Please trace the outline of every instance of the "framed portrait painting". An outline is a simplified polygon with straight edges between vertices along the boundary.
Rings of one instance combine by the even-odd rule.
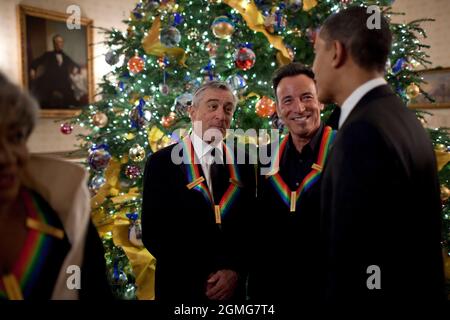
[[[421,84],[421,88],[431,96],[436,101],[433,103],[427,100],[423,94],[419,94],[417,97],[411,100],[409,105],[411,108],[422,109],[450,108],[450,68],[438,68],[436,69],[424,70],[419,72],[425,82]]]
[[[20,25],[22,72],[23,85],[30,90],[40,103],[42,117],[69,117],[76,114],[93,100],[94,86],[93,82],[92,49],[92,20],[80,17],[80,8],[75,6],[73,13],[61,13],[23,5],[18,5],[18,12]]]

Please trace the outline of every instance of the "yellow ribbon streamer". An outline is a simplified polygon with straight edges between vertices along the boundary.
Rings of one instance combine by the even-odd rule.
[[[447,165],[448,162],[450,162],[450,153],[448,152],[443,151],[435,150],[435,152],[437,163],[438,171],[442,170],[445,165]]]
[[[250,98],[255,97],[259,100],[260,99],[260,95],[254,92],[250,92],[249,94],[245,96],[245,100],[249,99]]]
[[[315,7],[316,5],[317,7],[317,0],[303,0],[303,10],[305,11],[309,11]]]
[[[120,164],[115,158],[111,158],[109,162],[108,166],[105,171],[105,182],[99,189],[96,195],[91,198],[91,209],[95,210],[101,206],[109,195],[118,193],[119,187],[119,179],[118,179],[120,171]]]
[[[171,142],[170,138],[161,130],[156,126],[154,126],[147,130],[148,141],[151,149],[154,152],[158,151],[158,144],[167,145]]]
[[[101,237],[104,237],[107,232],[111,232],[114,244],[122,248],[127,256],[134,273],[136,281],[137,289],[136,296],[141,300],[149,300],[154,299],[154,276],[156,263],[155,258],[144,248],[135,246],[128,240],[129,220],[125,217],[126,209],[121,212],[117,213],[115,217],[108,216],[102,206],[107,197],[114,196],[110,198],[115,205],[133,200],[140,195],[138,187],[130,188],[126,194],[119,195],[120,186],[119,185],[120,163],[117,159],[112,158],[109,163],[105,171],[105,183],[91,200],[92,215],[92,219]]]
[[[159,15],[153,23],[146,37],[142,40],[142,45],[146,53],[152,55],[160,57],[166,55],[172,56],[176,58],[182,66],[187,67],[185,63],[187,56],[184,49],[177,47],[173,48],[169,48],[163,45],[160,41],[160,35],[161,21]]]
[[[119,215],[114,221],[113,230],[113,241],[115,245],[122,248],[130,261],[136,281],[137,289],[136,295],[139,300],[154,300],[155,296],[155,289],[154,291],[156,259],[143,247],[137,247],[130,242],[128,236],[130,220]]]
[[[264,17],[258,9],[256,5],[253,0],[224,0],[224,2],[231,7],[239,12],[246,22],[248,27],[252,30],[258,32],[262,32],[266,37],[271,45],[277,49],[281,54],[281,55],[287,59],[289,59],[289,53],[286,47],[283,42],[283,38],[280,36],[270,34],[266,29],[264,25]]]
[[[281,54],[281,52],[278,52],[276,55],[276,59],[279,65],[282,66],[290,63],[294,60],[290,57],[287,58]]]

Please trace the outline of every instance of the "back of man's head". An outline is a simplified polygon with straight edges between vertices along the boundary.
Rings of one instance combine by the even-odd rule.
[[[374,13],[368,13],[368,8],[354,6],[341,11],[328,17],[324,23],[320,31],[320,37],[330,45],[332,41],[338,41],[343,44],[348,53],[350,54],[354,62],[360,67],[369,71],[374,71],[383,72],[391,48],[392,36],[387,19],[378,10]],[[379,17],[372,16],[379,14]]]

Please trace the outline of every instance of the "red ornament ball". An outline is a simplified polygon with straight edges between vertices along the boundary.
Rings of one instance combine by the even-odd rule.
[[[133,57],[129,59],[128,63],[128,67],[129,71],[136,74],[137,73],[141,72],[144,68],[145,64],[144,59],[136,55],[136,56]]]
[[[235,54],[235,61],[236,67],[242,70],[247,70],[251,69],[254,65],[256,60],[256,56],[254,52],[249,48],[244,47],[238,49]]]
[[[171,127],[174,123],[176,119],[176,114],[173,112],[172,112],[167,116],[163,116],[161,120],[161,123],[163,127],[167,128]]]
[[[66,135],[71,134],[73,130],[73,126],[69,123],[63,123],[62,125],[61,123],[60,129],[61,133],[66,134]]]
[[[275,102],[267,96],[263,96],[256,104],[255,107],[257,115],[261,117],[270,117],[276,110]]]
[[[128,167],[127,165],[125,172],[126,176],[130,179],[134,179],[138,178],[141,174],[141,169],[137,166],[133,165],[129,165]]]

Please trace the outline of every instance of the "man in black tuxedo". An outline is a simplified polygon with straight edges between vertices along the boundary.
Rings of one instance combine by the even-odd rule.
[[[289,134],[281,141],[274,141],[266,148],[271,150],[260,153],[260,175],[258,181],[258,209],[254,220],[258,227],[255,242],[255,256],[249,276],[249,297],[259,300],[282,302],[295,301],[301,303],[318,300],[318,279],[319,275],[318,264],[320,212],[320,170],[315,170],[315,164],[320,166],[318,158],[321,148],[326,147],[323,143],[329,136],[334,137],[335,132],[321,123],[321,112],[323,105],[318,101],[316,85],[313,72],[299,63],[291,63],[279,68],[273,76],[273,86],[276,98],[278,116],[289,130]],[[264,155],[271,155],[272,161],[264,164]],[[317,179],[310,183],[308,178],[317,174]],[[279,154],[272,153],[277,149],[275,143],[280,144]],[[274,164],[275,159],[279,159],[278,170]],[[296,192],[293,202],[292,192]],[[284,187],[279,189],[278,184]]]
[[[391,46],[391,33],[387,21],[379,11],[380,25],[369,29],[372,19],[364,7],[351,7],[331,16],[326,20],[315,43],[316,56],[313,66],[318,87],[319,100],[324,103],[336,103],[340,108],[339,129],[323,174],[321,197],[321,231],[326,271],[324,300],[333,303],[340,301],[390,301],[427,300],[438,301],[444,298],[444,282],[441,246],[441,217],[439,187],[435,158],[429,137],[415,116],[394,93],[383,78],[384,70]]]
[[[70,77],[71,73],[76,73],[79,67],[68,55],[63,52],[64,40],[61,35],[54,35],[53,40],[54,50],[45,53],[30,63],[30,75],[31,85],[30,89],[39,101],[40,105],[49,108],[57,108],[73,106],[77,104],[72,87],[72,83]],[[42,67],[42,74],[38,76],[38,69]]]
[[[227,147],[222,139],[230,125],[237,101],[229,86],[219,81],[211,81],[200,87],[193,96],[193,104],[189,110],[193,126],[193,132],[179,143],[163,149],[150,156],[145,168],[142,214],[142,228],[144,244],[157,260],[155,285],[157,301],[195,302],[213,300],[236,300],[245,299],[245,285],[247,270],[246,261],[247,249],[248,214],[252,209],[252,197],[254,197],[254,170],[251,166],[229,163],[229,159],[234,157],[234,149]]]

